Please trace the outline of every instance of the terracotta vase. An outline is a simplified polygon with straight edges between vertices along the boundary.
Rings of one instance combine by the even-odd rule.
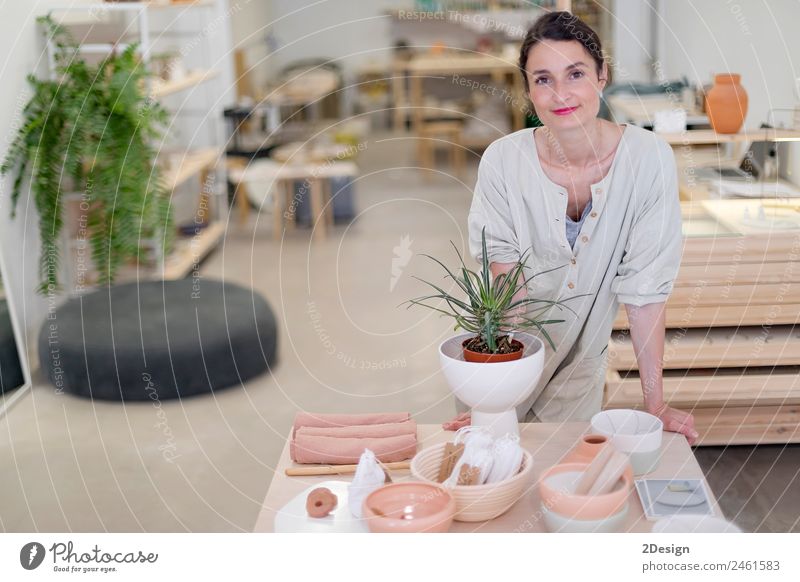
[[[462,343],[464,358],[467,362],[482,363],[493,363],[517,360],[522,357],[524,350],[523,344],[517,340],[512,340],[510,345],[518,347],[517,351],[503,354],[492,354],[474,351],[466,348],[466,344],[470,342],[474,338],[469,338]]]
[[[608,439],[605,435],[595,434],[583,435],[576,446],[562,459],[561,463],[590,463],[605,446],[608,446]]]
[[[741,76],[737,74],[720,74],[715,76],[715,84],[708,92],[706,96],[706,110],[712,127],[717,133],[726,134],[737,133],[742,126],[747,112],[748,102],[748,95],[740,83]]]

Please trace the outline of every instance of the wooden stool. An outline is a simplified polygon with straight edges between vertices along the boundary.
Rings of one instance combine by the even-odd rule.
[[[424,168],[433,169],[435,165],[435,154],[437,147],[445,147],[449,148],[451,164],[456,176],[463,179],[465,164],[465,149],[462,143],[462,122],[457,120],[445,120],[441,121],[425,121],[421,124],[419,132],[419,146],[418,151],[420,165]],[[430,178],[431,172],[425,172],[426,179]]]

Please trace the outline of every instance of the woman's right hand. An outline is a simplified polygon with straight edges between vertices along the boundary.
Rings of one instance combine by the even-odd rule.
[[[442,424],[443,430],[450,431],[456,431],[461,428],[465,426],[469,426],[471,423],[471,411],[460,414],[453,419]]]

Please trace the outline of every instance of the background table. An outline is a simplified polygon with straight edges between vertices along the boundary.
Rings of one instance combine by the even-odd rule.
[[[505,514],[489,522],[454,522],[450,532],[546,532],[542,517],[540,500],[536,483],[541,472],[558,462],[577,442],[581,436],[589,431],[589,422],[573,422],[569,423],[545,423],[521,424],[521,444],[533,455],[534,467],[530,485],[523,497]],[[259,532],[272,532],[275,513],[297,495],[310,486],[328,480],[352,480],[352,475],[308,477],[287,477],[283,471],[288,467],[297,466],[290,460],[287,442],[276,468],[276,472],[261,509],[254,531]],[[662,456],[657,469],[641,478],[656,479],[704,479],[704,475],[684,437],[678,434],[665,432],[662,447]],[[632,492],[629,498],[628,516],[622,531],[641,532],[650,532],[653,524],[645,519],[637,493]],[[419,450],[435,444],[452,440],[454,433],[443,431],[439,425],[418,425]],[[394,481],[410,480],[410,471],[391,471]],[[709,487],[712,504],[718,517],[723,515]]]

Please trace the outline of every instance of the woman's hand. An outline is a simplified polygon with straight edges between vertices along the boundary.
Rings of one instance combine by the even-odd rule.
[[[443,430],[450,431],[455,431],[465,426],[469,426],[471,423],[471,412],[468,411],[459,415],[453,419],[442,424]]]
[[[654,410],[647,411],[661,419],[664,425],[665,430],[682,434],[687,438],[689,445],[693,445],[699,436],[694,426],[694,419],[693,415],[687,412],[669,407],[664,401],[660,406]]]

